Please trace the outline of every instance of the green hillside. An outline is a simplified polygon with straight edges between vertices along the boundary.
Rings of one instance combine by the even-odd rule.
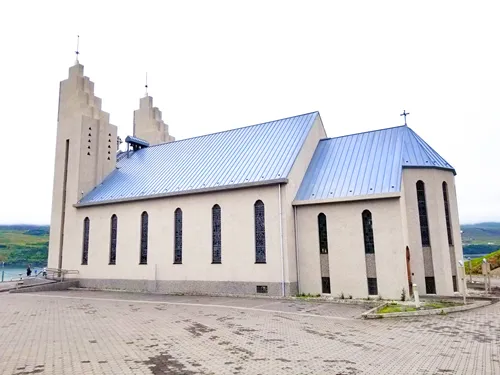
[[[461,228],[463,232],[462,235],[463,245],[473,244],[483,244],[500,245],[500,222],[486,222],[484,223],[462,225]]]
[[[19,225],[0,225],[0,262],[3,261],[12,266],[25,266],[30,263],[33,267],[38,267],[45,266],[47,261],[49,234],[49,226]]]

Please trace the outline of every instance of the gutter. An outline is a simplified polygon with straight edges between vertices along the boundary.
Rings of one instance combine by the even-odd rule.
[[[282,276],[282,296],[285,297],[285,271],[284,258],[283,239],[282,218],[282,207],[281,188],[281,184],[278,185],[279,215],[279,221],[280,243],[280,247],[281,261],[282,273],[281,278]]]
[[[300,271],[299,266],[300,268],[299,258],[298,231],[297,211],[297,207],[295,206],[293,207],[294,213],[294,224],[295,244],[296,268],[297,286],[297,294],[300,294]]]
[[[138,201],[155,199],[174,196],[183,196],[187,195],[212,192],[221,191],[234,190],[238,189],[256,187],[273,185],[285,183],[288,183],[288,178],[281,178],[272,180],[243,183],[231,185],[219,186],[204,188],[178,191],[141,196],[127,197],[115,199],[112,198],[107,200],[86,202],[74,204],[73,207],[78,208],[92,206],[96,206]]]

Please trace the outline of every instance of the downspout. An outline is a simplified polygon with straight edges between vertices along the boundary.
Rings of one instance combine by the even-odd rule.
[[[285,271],[284,258],[283,239],[282,218],[282,207],[281,188],[281,184],[278,184],[279,206],[279,221],[280,243],[281,262],[282,270],[282,295],[284,298],[285,294]]]
[[[294,206],[294,225],[295,241],[295,245],[296,265],[296,270],[297,276],[296,274],[297,280],[297,294],[300,294],[300,283],[299,256],[298,235],[298,231],[297,212],[297,208],[298,207]]]

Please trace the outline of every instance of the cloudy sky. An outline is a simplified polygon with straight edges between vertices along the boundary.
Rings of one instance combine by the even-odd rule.
[[[500,220],[500,92],[499,1],[418,1],[194,1],[11,1],[2,5],[0,28],[0,69],[2,88],[0,94],[2,114],[0,160],[2,182],[0,186],[0,223],[26,223],[49,224],[50,216],[59,81],[64,79],[75,58],[76,34],[80,35],[80,61],[85,67],[85,74],[95,82],[96,94],[103,99],[103,109],[111,114],[111,123],[118,125],[121,138],[132,132],[133,113],[144,93],[144,72],[149,74],[149,92],[177,139],[244,126],[319,110],[329,137],[400,125],[402,109],[409,111],[408,124],[456,168],[461,223]]]

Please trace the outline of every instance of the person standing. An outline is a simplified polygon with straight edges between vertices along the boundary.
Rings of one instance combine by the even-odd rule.
[[[31,269],[30,265],[28,265],[27,268],[26,273],[28,277],[30,276],[32,272]]]

